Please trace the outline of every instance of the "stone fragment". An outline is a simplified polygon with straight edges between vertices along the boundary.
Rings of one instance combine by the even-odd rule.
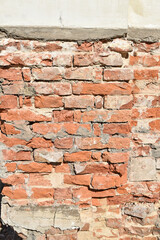
[[[76,206],[72,206],[62,205],[56,208],[55,216],[53,226],[56,228],[60,228],[61,230],[74,229],[79,229],[81,226],[80,213],[79,215],[78,208]]]
[[[130,167],[130,171],[129,175],[130,177],[130,181],[151,181],[156,180],[156,174],[155,159],[151,157],[139,157],[137,158],[132,158],[131,160]]]

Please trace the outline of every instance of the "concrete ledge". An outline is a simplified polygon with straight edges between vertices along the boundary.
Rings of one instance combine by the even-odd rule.
[[[48,41],[56,40],[79,41],[86,41],[95,40],[102,39],[100,40],[106,39],[106,40],[118,37],[126,37],[130,40],[136,41],[155,42],[159,41],[160,37],[160,29],[149,29],[135,28],[131,27],[127,29],[113,29],[91,28],[70,28],[48,27],[18,27],[12,26],[14,27],[0,27],[0,38],[8,37],[18,39],[28,39]]]
[[[131,40],[138,41],[152,42],[156,42],[159,41],[160,37],[160,29],[148,29],[142,28],[144,29],[140,28],[134,28],[130,27],[132,28],[128,28],[127,38]]]
[[[20,39],[33,39],[49,41],[54,40],[70,40],[77,41],[88,40],[105,39],[109,39],[117,37],[121,37],[125,35],[127,31],[127,29],[112,29],[92,28],[68,28],[48,27],[18,27],[12,26],[14,27],[0,27],[0,37],[10,37]]]

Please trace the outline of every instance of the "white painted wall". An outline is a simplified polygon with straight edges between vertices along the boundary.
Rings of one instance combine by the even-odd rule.
[[[159,29],[160,27],[160,0],[130,0],[129,3],[129,10],[128,21],[129,27],[139,28],[144,29]]]
[[[102,28],[126,28],[127,26],[128,4],[128,0],[0,0],[0,25],[3,26],[50,26],[63,27]]]

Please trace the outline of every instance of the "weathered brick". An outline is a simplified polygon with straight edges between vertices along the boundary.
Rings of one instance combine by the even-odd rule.
[[[157,80],[158,78],[158,70],[156,69],[149,69],[145,68],[147,69],[135,69],[134,72],[134,79],[139,80]]]
[[[73,144],[73,139],[71,138],[60,138],[58,139],[59,138],[55,139],[54,144],[55,147],[57,148],[68,149],[72,148]]]
[[[56,67],[46,67],[45,69],[45,67],[41,69],[32,69],[32,73],[35,80],[45,80],[43,81],[47,80],[48,81],[61,80],[63,75],[63,69]]]
[[[121,81],[128,80],[132,80],[134,77],[133,70],[132,70],[128,68],[122,68],[124,69],[118,68],[120,69],[105,69],[104,72],[104,80],[109,81],[114,81],[112,80],[118,81],[123,80]]]
[[[109,48],[113,51],[124,53],[129,52],[131,52],[133,48],[132,45],[132,43],[126,40],[122,39],[115,39],[109,44]]]
[[[74,57],[74,66],[86,66],[93,65],[94,63],[94,55],[89,53],[77,53],[79,54],[75,54]]]
[[[109,96],[105,96],[104,104],[104,108],[109,109],[131,109],[133,105],[133,98],[130,94],[130,96],[113,96],[107,95]]]
[[[103,152],[102,157],[103,161],[106,161],[111,163],[115,163],[128,162],[129,158],[129,154],[128,152],[122,153],[121,152],[115,153],[107,152]]]
[[[65,108],[81,108],[94,107],[94,97],[92,96],[72,96],[70,97],[66,97],[65,99],[65,103],[64,101]]]
[[[37,162],[41,162],[56,163],[61,163],[63,159],[63,152],[61,151],[56,151],[49,148],[45,149],[41,148],[39,149],[35,149],[34,152],[34,160]]]
[[[98,79],[102,77],[102,70],[103,69],[99,68],[94,67],[96,68],[87,67],[89,68],[82,67],[84,68],[76,68],[70,69],[66,69],[65,76],[66,79],[75,80],[100,80]],[[98,72],[98,76],[97,74]]]
[[[54,83],[54,94],[61,95],[59,96],[71,95],[72,93],[72,91],[71,84],[67,82],[63,82],[59,83]]]

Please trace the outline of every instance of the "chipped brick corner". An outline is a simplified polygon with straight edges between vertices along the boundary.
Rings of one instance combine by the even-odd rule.
[[[0,117],[1,121],[0,164],[1,171],[0,178],[4,185],[2,192],[1,215],[3,223],[12,226],[22,239],[49,240],[99,240],[111,239],[124,240],[158,240],[160,235],[160,115],[160,82],[159,78],[160,62],[160,43],[135,43],[126,39],[121,38],[110,41],[95,41],[79,43],[68,41],[55,41],[45,42],[30,40],[0,39]]]

